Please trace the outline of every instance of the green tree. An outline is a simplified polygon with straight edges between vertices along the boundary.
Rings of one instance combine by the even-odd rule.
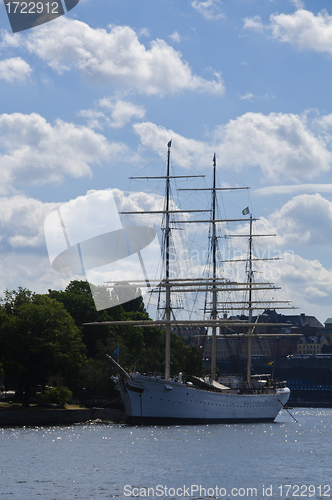
[[[127,370],[138,371],[142,373],[158,373],[163,374],[165,369],[164,367],[165,355],[165,332],[155,327],[147,328],[136,328],[132,327],[126,329],[124,336],[126,340],[122,348],[120,347],[120,362]],[[181,371],[187,377],[194,375],[200,376],[203,370],[202,359],[199,350],[196,346],[191,347],[187,347],[183,341],[173,332],[171,335],[171,373],[174,377]],[[133,338],[136,342],[136,348],[134,349],[134,345]]]
[[[120,302],[125,312],[135,312],[146,313],[142,295],[136,295],[142,290],[134,285],[130,285],[126,282],[117,282],[112,291],[111,296],[115,301]],[[125,302],[122,301],[132,297],[131,300],[128,300]]]
[[[71,315],[74,320],[76,325],[80,330],[83,341],[87,349],[87,357],[97,357],[99,343],[106,344],[108,338],[116,333],[120,328],[111,327],[102,325],[98,326],[84,326],[85,323],[99,322],[104,321],[119,320],[123,319],[123,310],[121,306],[116,306],[105,310],[97,311],[95,305],[90,288],[89,283],[85,281],[74,280],[68,285],[64,291],[49,290],[49,296],[59,302],[63,304],[67,312]]]
[[[93,358],[88,359],[80,371],[80,380],[85,396],[89,398],[91,396],[102,398],[109,398],[114,399],[119,397],[119,392],[115,389],[115,385],[111,378],[114,373],[113,372],[111,363],[105,357],[93,359]]]
[[[45,295],[38,295],[21,288],[17,291],[6,292],[4,302],[1,309],[0,346],[6,376],[10,376],[19,385],[23,388],[23,406],[29,406],[30,394],[30,388],[38,384],[45,384],[50,376],[59,372],[69,380],[76,375],[80,366],[85,362],[85,348],[81,339],[80,333],[73,320],[62,304]]]
[[[63,406],[67,404],[69,399],[72,398],[72,391],[70,391],[67,387],[61,386],[59,387],[55,387],[45,392],[44,396],[43,397],[43,401],[46,403],[52,403],[59,404]]]

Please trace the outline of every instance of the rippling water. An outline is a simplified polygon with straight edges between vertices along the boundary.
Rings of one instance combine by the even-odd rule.
[[[274,498],[332,498],[332,445],[332,409],[293,409],[292,414],[298,419],[297,424],[286,411],[282,411],[273,424],[252,424],[189,426],[134,427],[93,423],[60,427],[6,428],[0,430],[1,457],[0,464],[0,499],[27,500],[41,498],[45,500],[86,500],[104,498],[172,498],[254,498],[261,499]]]

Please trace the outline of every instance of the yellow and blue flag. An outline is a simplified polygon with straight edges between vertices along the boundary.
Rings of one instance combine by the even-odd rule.
[[[250,212],[249,207],[246,207],[246,208],[242,210],[242,214],[245,215],[249,214]]]
[[[117,355],[119,352],[119,346],[117,346],[113,354],[113,356]]]

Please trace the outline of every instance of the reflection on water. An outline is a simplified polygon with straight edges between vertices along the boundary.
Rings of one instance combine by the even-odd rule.
[[[313,498],[332,496],[332,479],[330,471],[331,456],[332,410],[310,409],[293,409],[292,414],[297,418],[298,424],[283,410],[274,424],[242,424],[230,425],[135,427],[99,423],[79,424],[66,427],[0,428],[1,455],[0,476],[0,497],[5,499],[24,500],[41,498],[45,500],[86,500],[102,498],[126,498],[130,495],[149,494],[150,498],[181,498],[193,494],[192,498],[207,498],[210,493],[232,499],[231,490],[243,498],[249,498],[248,491],[254,493],[255,498],[267,499],[271,486],[274,498],[296,498],[294,486],[288,492],[280,486],[285,485],[314,485],[316,490],[302,488],[302,497]],[[331,490],[322,488],[329,484]]]

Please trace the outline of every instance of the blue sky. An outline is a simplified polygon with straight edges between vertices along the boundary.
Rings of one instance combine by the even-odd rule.
[[[44,218],[59,205],[93,190],[117,188],[117,203],[124,192],[145,189],[127,181],[144,168],[145,174],[159,175],[164,160],[156,161],[166,150],[167,142],[172,138],[172,164],[178,174],[210,173],[213,153],[217,154],[219,184],[224,185],[251,186],[249,201],[253,214],[260,219],[259,228],[278,235],[272,249],[283,256],[283,283],[288,297],[301,312],[314,315],[322,322],[331,315],[332,275],[331,257],[332,229],[332,182],[331,175],[332,103],[331,99],[332,9],[330,2],[290,0],[234,0],[227,2],[212,0],[82,0],[70,13],[42,26],[13,35],[3,4],[1,8],[0,71],[0,166],[2,177],[0,188],[0,290],[25,287],[37,292],[65,287],[71,277],[59,274],[52,270],[48,259],[43,228]],[[238,213],[249,203],[247,195],[237,201],[229,215]]]

